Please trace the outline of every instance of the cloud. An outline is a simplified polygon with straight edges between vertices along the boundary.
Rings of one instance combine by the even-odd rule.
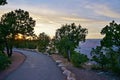
[[[81,24],[82,27],[86,27],[89,31],[89,33],[87,37],[88,38],[99,38],[100,34],[96,34],[97,32],[99,33],[101,29],[101,27],[104,27],[104,25],[106,22],[104,21],[92,19],[83,17],[79,17],[78,15],[72,15],[63,11],[61,12],[53,9],[45,8],[41,8],[36,6],[36,7],[31,6],[27,6],[27,7],[24,5],[22,5],[21,9],[23,9],[29,11],[31,17],[36,20],[36,25],[34,29],[34,30],[37,35],[42,32],[44,32],[52,37],[53,36],[55,35],[56,29],[60,28],[62,24],[70,24],[74,22],[75,23],[78,25],[79,24]],[[4,7],[1,14],[4,12],[8,12],[8,11],[16,9],[15,8],[15,7],[13,4],[11,7],[10,5],[8,9],[10,10],[7,10],[7,8],[6,6],[4,10]],[[16,7],[19,8],[19,6]]]
[[[91,21],[91,19],[80,18],[78,17],[72,16],[69,16],[65,17],[61,17],[61,19],[69,21],[81,21],[83,22],[86,21],[84,22]]]
[[[54,8],[49,7],[43,4],[41,7],[41,4],[34,5],[24,4],[10,3],[1,8],[0,9],[0,15],[6,12],[8,12],[12,10],[18,9],[20,8],[25,10],[29,12],[31,17],[36,20],[35,32],[37,35],[42,32],[44,32],[51,36],[51,37],[54,36],[56,29],[60,28],[62,24],[70,24],[74,22],[75,23],[78,25],[79,24],[81,24],[81,26],[87,28],[89,32],[87,38],[101,38],[100,31],[108,22],[103,19],[102,20],[98,19],[96,19],[96,16],[93,15],[101,16],[120,18],[119,14],[111,10],[111,9],[104,5],[105,6],[99,5],[90,5],[86,4],[89,2],[80,3],[82,4],[79,6],[79,2],[80,4],[79,0],[77,0],[75,1],[79,1],[73,4],[72,3],[74,0],[72,0],[71,4],[71,5],[68,3],[66,3],[67,5],[60,5],[59,8],[54,6]],[[93,14],[91,17],[93,18],[88,17],[91,16],[88,14]],[[86,10],[83,8],[85,5],[86,9]],[[22,0],[21,3],[24,3],[24,1]],[[87,11],[89,9],[91,10]],[[61,9],[60,6],[62,7]],[[57,3],[59,3],[58,1]],[[71,8],[72,6],[72,10]]]
[[[114,18],[120,18],[120,14],[116,12],[106,5],[102,4],[104,5],[100,4],[94,4],[92,5],[86,5],[86,8],[90,9],[96,13],[96,14],[107,17]]]
[[[96,39],[99,39],[105,37],[99,33],[90,33],[85,37],[88,39],[94,39],[92,38]]]
[[[35,28],[34,27],[35,34],[39,35],[39,33],[45,32],[47,34],[52,38],[54,36],[55,36],[56,29],[57,29],[59,28],[55,27],[59,25],[49,24],[48,24],[41,23],[37,24]]]

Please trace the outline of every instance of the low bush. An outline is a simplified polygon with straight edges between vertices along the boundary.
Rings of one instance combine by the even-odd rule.
[[[35,43],[28,43],[27,46],[28,49],[36,49],[36,47],[37,47]]]
[[[6,69],[8,66],[9,68],[10,63],[11,65],[11,60],[4,54],[1,52],[0,53],[0,71]]]
[[[79,67],[81,67],[81,65],[89,60],[86,55],[80,53],[74,52],[73,51],[71,58],[71,60],[74,66]]]
[[[15,46],[17,48],[22,48],[35,49],[37,48],[37,41],[32,40],[34,41],[30,40],[16,40],[15,43],[14,47]]]
[[[0,51],[3,51],[4,50],[4,46],[0,44]]]

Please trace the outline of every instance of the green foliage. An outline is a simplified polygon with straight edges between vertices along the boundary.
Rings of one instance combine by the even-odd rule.
[[[3,38],[2,40],[0,35],[0,51],[4,52],[3,51],[5,46],[4,43]]]
[[[80,53],[74,52],[73,51],[71,58],[71,60],[74,65],[74,66],[78,67],[82,67],[80,66],[89,60],[86,55]]]
[[[6,0],[0,0],[0,5],[4,5],[8,3],[7,2]]]
[[[22,48],[35,49],[37,48],[37,41],[35,40],[16,40],[14,46],[17,48]]]
[[[63,38],[58,42],[56,42],[58,50],[59,50],[60,54],[61,54],[65,57],[67,57],[67,51],[70,50],[74,50],[73,44],[74,45],[68,38],[69,37],[65,37]]]
[[[101,68],[102,69],[104,69],[106,66],[108,62],[108,60],[107,56],[103,53],[102,48],[103,47],[97,46],[95,50],[94,47],[91,52],[92,60],[93,61],[97,62],[98,64]]]
[[[7,66],[8,68],[11,63],[10,59],[4,54],[1,52],[0,53],[0,70],[3,70],[7,68]]]
[[[111,70],[116,72],[118,68],[119,70],[120,68],[120,24],[115,23],[115,21],[113,21],[108,25],[107,25],[101,30],[101,34],[104,35],[105,35],[101,42],[101,46],[103,47],[107,47],[108,49],[106,53],[107,56],[109,60],[108,66],[110,69]],[[119,49],[115,49],[113,48],[114,46],[118,48]]]
[[[101,30],[101,34],[106,36],[102,39],[101,44],[101,46],[110,47],[112,47],[114,45],[115,46],[119,46],[120,44],[120,24],[115,23],[115,21],[113,21],[108,25],[107,25]]]
[[[65,37],[70,41],[73,43],[74,43],[75,48],[78,44],[80,40],[81,41],[85,41],[86,34],[88,33],[88,32],[86,28],[82,28],[79,24],[79,26],[77,26],[73,23],[69,25],[68,24],[64,25],[59,29],[57,29],[55,37],[56,37],[56,40],[60,41],[61,39]]]
[[[5,44],[4,46],[4,40],[1,32],[1,28],[0,29],[0,51],[2,51],[3,52]],[[0,27],[2,26],[0,23]]]
[[[69,61],[70,57],[70,52],[73,51],[76,46],[77,46],[80,41],[85,41],[86,34],[88,33],[87,29],[86,28],[82,28],[79,24],[79,26],[77,26],[73,23],[69,25],[68,24],[64,25],[59,29],[57,29],[55,37],[55,45],[59,52],[60,53],[65,55],[66,54]]]
[[[0,44],[0,51],[4,52],[3,51],[4,49],[4,45],[2,44]]]
[[[119,54],[118,52],[115,51],[113,49],[109,49],[109,51],[108,52],[106,52],[107,57],[110,60],[108,61],[108,65],[107,66],[111,70],[115,72],[118,72],[118,70],[120,70],[120,62],[119,62],[119,59],[120,59]],[[117,70],[117,69],[119,69]],[[120,72],[119,72],[120,73]]]
[[[97,46],[96,49],[92,49],[91,53],[92,57],[92,61],[98,62],[96,63],[99,65],[94,66],[94,69],[110,70],[114,72],[118,72],[116,73],[120,72],[118,71],[120,67],[119,60],[119,53],[115,51],[111,48],[104,48],[106,47],[103,48],[99,46]]]
[[[36,43],[30,43],[30,41],[27,45],[27,48],[30,49],[36,49],[37,47]]]
[[[15,35],[17,35],[19,33],[23,35],[32,35],[33,33],[34,28],[35,24],[35,22],[32,18],[32,17],[29,16],[29,12],[19,9],[19,10],[12,11],[3,15],[2,14],[1,21],[2,26],[3,24],[2,29],[3,30],[2,33],[3,33],[7,32],[6,37],[11,38],[11,37],[15,37]]]
[[[101,46],[97,47],[95,48],[97,49],[92,49],[91,53],[92,55],[92,60],[98,63],[102,69],[105,69],[110,70],[114,72],[120,73],[118,70],[120,70],[120,24],[115,23],[115,21],[113,21],[108,25],[107,25],[101,30],[101,34],[104,35],[105,35],[103,39],[101,41]]]
[[[50,41],[50,37],[46,34],[43,32],[44,33],[40,33],[38,39],[38,50],[41,52],[45,52],[46,51]]]
[[[55,38],[51,39],[49,43],[47,52],[50,54],[52,54],[56,53],[55,43],[55,39],[53,39]]]
[[[16,35],[20,34],[24,36],[27,36],[25,35],[29,36],[33,35],[34,32],[33,32],[35,24],[35,20],[31,19],[33,18],[29,16],[29,12],[19,9],[19,10],[12,11],[7,13],[3,15],[2,14],[0,25],[0,33],[2,36],[6,45],[7,52],[8,56],[11,56],[12,54],[12,48],[14,44],[15,38]]]

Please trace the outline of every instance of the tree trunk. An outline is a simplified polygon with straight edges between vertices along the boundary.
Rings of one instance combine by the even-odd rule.
[[[9,47],[10,50],[9,57],[11,57],[13,53],[13,50],[12,50],[14,43],[15,39],[14,41],[14,35],[13,37],[10,41],[9,45],[10,49]]]
[[[7,40],[6,39],[5,44],[7,52],[8,57],[9,55],[9,48]]]
[[[9,57],[11,57],[13,52],[12,49],[12,45],[10,45],[10,50]]]
[[[13,45],[11,41],[10,41],[8,45],[8,41],[6,40],[5,40],[6,49],[8,57],[11,57],[12,55],[12,49]]]
[[[68,61],[70,61],[70,59],[71,55],[70,50],[68,50]]]

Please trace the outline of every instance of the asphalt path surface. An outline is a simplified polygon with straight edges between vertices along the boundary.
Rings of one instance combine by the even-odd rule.
[[[65,80],[65,77],[62,73],[62,72],[59,67],[57,67],[56,63],[48,56],[41,53],[34,52],[25,50],[20,50],[16,49],[14,50],[20,52],[26,56],[26,59],[22,65],[16,70],[9,75],[8,76],[6,79],[7,80]]]

